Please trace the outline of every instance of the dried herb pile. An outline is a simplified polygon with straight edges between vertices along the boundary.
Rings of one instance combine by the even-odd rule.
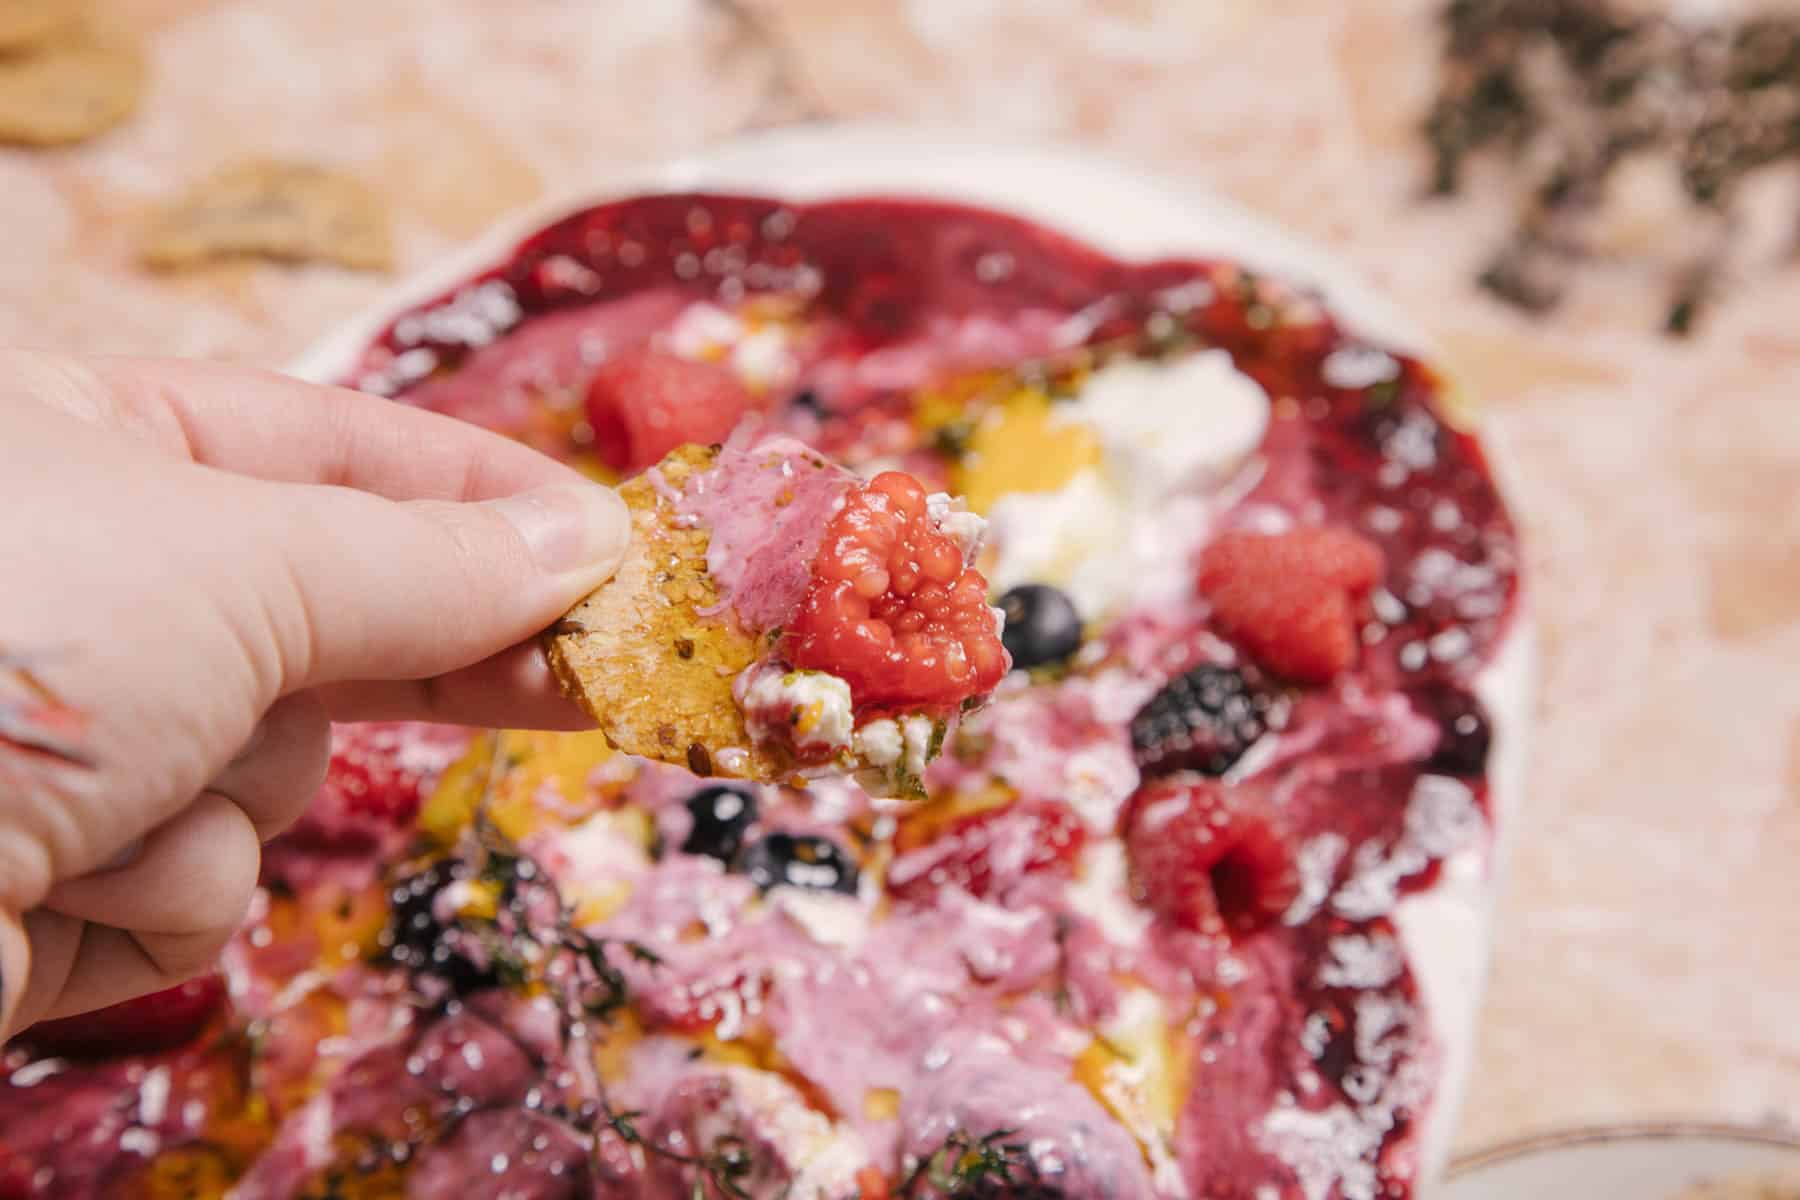
[[[1532,312],[1554,308],[1581,260],[1603,253],[1591,235],[1617,190],[1608,186],[1625,163],[1654,164],[1679,192],[1686,209],[1660,249],[1673,256],[1666,328],[1683,335],[1723,276],[1744,221],[1738,204],[1747,180],[1762,169],[1800,160],[1800,16],[1761,16],[1734,23],[1699,24],[1631,11],[1597,0],[1452,0],[1443,11],[1446,46],[1441,88],[1424,126],[1434,156],[1433,191],[1448,195],[1464,187],[1470,157],[1487,152],[1505,160],[1525,182],[1516,229],[1483,271],[1482,284],[1497,295]],[[1784,217],[1791,232],[1797,213]]]

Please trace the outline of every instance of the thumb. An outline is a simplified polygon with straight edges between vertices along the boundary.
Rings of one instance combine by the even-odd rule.
[[[264,492],[255,594],[275,631],[283,692],[349,680],[421,679],[460,669],[535,635],[613,574],[630,539],[630,514],[614,490],[573,479],[504,498],[479,502],[393,501],[349,489],[283,484],[251,484]]]

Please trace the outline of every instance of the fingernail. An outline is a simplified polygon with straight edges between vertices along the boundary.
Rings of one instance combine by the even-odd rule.
[[[99,867],[95,873],[103,873],[118,870],[130,865],[138,859],[142,852],[144,843],[141,838],[132,841],[122,848],[110,859]]]
[[[616,567],[629,537],[630,522],[628,509],[614,491],[599,485],[554,485],[493,502],[495,509],[520,532],[543,571],[553,575],[580,573],[602,579]]]

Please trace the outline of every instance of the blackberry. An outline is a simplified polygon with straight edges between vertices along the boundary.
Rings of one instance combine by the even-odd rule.
[[[736,868],[747,875],[763,892],[778,886],[790,886],[853,895],[857,892],[858,870],[848,853],[826,837],[772,832],[751,845],[742,856]]]
[[[1280,696],[1259,686],[1238,669],[1202,664],[1173,679],[1137,712],[1130,724],[1131,741],[1139,769],[1149,776],[1187,769],[1211,776],[1223,775],[1263,734],[1284,724],[1287,706]]]
[[[1082,622],[1070,598],[1058,588],[1043,584],[1025,584],[1010,589],[1000,597],[998,604],[1006,617],[1001,641],[1011,656],[1014,668],[1027,669],[1064,661],[1079,649],[1082,639]]]
[[[479,967],[459,949],[465,932],[453,926],[447,927],[436,914],[436,900],[446,886],[473,873],[468,863],[452,858],[443,859],[394,882],[390,888],[391,916],[382,940],[391,961],[419,975],[437,977],[459,996],[497,986],[501,981],[492,967]]]
[[[692,828],[680,847],[683,853],[711,857],[728,864],[736,857],[742,845],[744,834],[757,818],[758,806],[754,793],[747,788],[730,785],[710,785],[697,790],[685,803],[692,818]]]
[[[1427,772],[1462,777],[1477,777],[1486,773],[1491,741],[1490,723],[1480,703],[1466,690],[1450,683],[1434,683],[1410,689],[1407,696],[1413,707],[1436,724],[1440,732],[1439,741],[1423,767]]]

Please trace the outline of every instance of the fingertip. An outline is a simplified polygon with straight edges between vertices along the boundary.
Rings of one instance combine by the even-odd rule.
[[[544,659],[541,645],[534,642],[518,645],[471,666],[426,680],[372,681],[331,685],[318,690],[332,718],[338,721],[416,720],[469,726],[568,731],[592,730],[595,721],[565,694]]]
[[[22,925],[4,911],[0,911],[0,1046],[16,1031],[12,1018],[24,993],[29,961],[29,944]]]
[[[299,818],[324,781],[330,758],[330,718],[320,698],[309,691],[287,695],[267,711],[244,749],[212,780],[208,790],[230,798],[250,818],[260,839],[265,842],[287,829]]]
[[[616,491],[598,484],[574,482],[544,487],[486,503],[520,534],[541,572],[567,584],[577,597],[608,579],[618,567],[630,538],[630,512]]]
[[[260,864],[260,839],[252,820],[231,798],[206,790],[178,816],[148,836],[140,855],[124,866],[59,882],[45,899],[45,909],[99,925],[180,936],[232,929],[241,919],[255,891]]]

